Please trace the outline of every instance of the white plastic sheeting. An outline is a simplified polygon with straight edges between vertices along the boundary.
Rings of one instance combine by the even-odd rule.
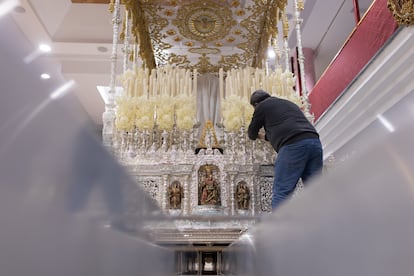
[[[122,168],[102,146],[99,137],[90,132],[90,122],[82,116],[82,111],[69,89],[65,92],[57,89],[66,83],[61,79],[41,80],[39,76],[46,69],[51,68],[44,65],[48,58],[40,57],[28,64],[24,62],[24,57],[31,49],[12,20],[6,16],[0,19],[0,65],[1,69],[0,120],[0,275],[14,276],[33,275],[52,276],[131,275],[169,275],[174,269],[174,253],[155,245],[139,230],[145,223],[145,219],[153,215],[162,220],[158,207],[146,193],[140,190],[124,172]],[[127,214],[133,214],[132,218],[124,219]],[[130,227],[131,220],[134,225]]]

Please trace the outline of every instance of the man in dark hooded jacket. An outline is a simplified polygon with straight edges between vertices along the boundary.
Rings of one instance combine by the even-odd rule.
[[[264,139],[269,142],[277,153],[277,157],[274,166],[274,176],[272,206],[273,211],[282,202],[292,194],[300,177],[305,184],[310,178],[321,173],[323,164],[323,153],[321,144],[319,139],[319,135],[313,125],[310,123],[301,110],[296,104],[287,100],[275,97],[262,90],[257,90],[251,96],[250,103],[255,109],[251,122],[248,128],[248,135],[251,140]],[[263,126],[265,134],[259,131]]]

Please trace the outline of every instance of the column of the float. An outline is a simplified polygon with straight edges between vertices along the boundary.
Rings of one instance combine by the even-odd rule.
[[[224,75],[223,68],[220,68],[219,71],[219,90],[220,100],[221,102],[224,98],[224,85],[223,87]]]
[[[255,177],[251,175],[251,176],[248,177],[249,181],[249,183],[254,183],[248,186],[250,190],[250,196],[251,202],[250,200],[251,215],[254,216],[256,215],[256,197],[257,199],[256,191],[255,186],[256,188],[255,182],[254,184]]]
[[[124,55],[124,61],[123,59],[124,64],[123,65],[124,73],[128,70],[132,70],[132,74],[129,74],[130,78],[128,79],[127,86],[127,93],[128,97],[135,97],[136,95],[136,82],[138,81],[136,67],[134,66],[133,65],[131,69],[130,58],[131,51],[130,46],[131,48],[130,41],[131,30],[130,21],[130,13],[127,8],[125,11],[125,17],[124,22],[125,20],[124,41],[124,49],[123,47]]]
[[[161,199],[161,202],[162,210],[167,210],[169,207],[169,202],[167,202],[168,200],[167,191],[169,183],[168,184],[169,176],[167,175],[163,175],[162,178]]]
[[[201,123],[203,117],[200,104],[202,104],[202,98],[200,94],[199,96],[197,89],[198,89],[197,84],[197,69],[193,69],[193,77],[192,92],[196,102],[196,119],[197,123]],[[191,85],[190,78],[190,71],[188,71],[189,81],[188,85]],[[195,135],[195,133],[192,134]]]
[[[190,214],[190,207],[191,193],[190,189],[191,185],[190,181],[191,177],[191,174],[188,174],[184,179],[183,191],[184,197],[182,201],[183,201],[183,215],[186,216]]]
[[[235,172],[231,172],[230,174],[229,172],[230,187],[228,188],[230,188],[229,192],[230,196],[230,215],[234,216],[236,214],[235,197],[234,199],[235,189],[235,182],[234,184],[235,178]]]
[[[301,82],[299,65],[298,64],[298,60],[297,49],[296,47],[294,54],[293,52],[292,61],[292,71],[295,76],[296,76],[295,81],[295,86],[296,94],[297,96],[301,96],[301,90],[300,92],[301,86]]]
[[[302,47],[301,32],[300,28],[303,20],[300,17],[300,11],[303,10],[303,4],[302,0],[294,0],[295,6],[295,16],[296,26],[295,26],[297,38],[298,63],[299,63],[300,82],[302,89],[302,93],[304,108],[304,112],[307,118],[311,121],[313,121],[313,117],[310,113],[310,105],[308,97],[308,91],[306,86],[305,71],[304,60],[304,56]]]
[[[120,19],[120,0],[115,0],[112,20],[113,26],[113,38],[111,58],[111,63],[110,78],[109,89],[107,97],[107,101],[105,104],[105,110],[102,116],[103,123],[103,127],[102,136],[104,146],[112,152],[113,150],[113,141],[116,130],[115,129],[115,107],[116,77],[117,50],[118,42],[119,29]]]
[[[220,123],[219,126],[219,132],[218,132],[220,139],[219,137],[219,142],[220,144],[224,142],[223,122],[223,114],[224,94],[224,73],[223,68],[220,68],[219,71],[219,103],[218,108],[219,106],[219,111],[220,117],[218,122]],[[223,146],[225,145],[220,145]]]
[[[285,12],[282,19],[283,33],[283,41],[284,45],[283,49],[284,57],[284,64],[286,72],[288,69],[290,72],[290,49],[288,44],[289,26],[287,16]]]
[[[125,12],[125,16],[124,35],[124,40],[123,49],[124,53],[123,60],[123,72],[126,72],[128,69],[129,52],[129,12],[126,8]]]

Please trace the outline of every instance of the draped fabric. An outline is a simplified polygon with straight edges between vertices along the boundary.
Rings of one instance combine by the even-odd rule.
[[[206,121],[211,120],[214,126],[221,121],[220,103],[219,86],[219,78],[212,74],[204,74],[198,77],[197,84],[197,121],[201,123],[201,129]]]
[[[392,35],[398,27],[391,13],[387,7],[387,0],[376,0],[364,16],[364,17],[354,30],[340,51],[309,94],[309,98],[311,105],[311,111],[317,120],[341,94],[380,49]]]

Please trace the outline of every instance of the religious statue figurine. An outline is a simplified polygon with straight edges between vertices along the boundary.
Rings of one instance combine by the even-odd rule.
[[[201,133],[198,144],[196,148],[195,153],[198,154],[201,149],[216,149],[223,153],[223,149],[219,144],[213,124],[212,120],[207,120],[209,121],[206,121]]]
[[[221,204],[220,197],[220,193],[219,186],[213,175],[212,169],[210,166],[206,165],[204,168],[205,175],[204,178],[203,177],[199,186],[200,191],[199,196],[199,203],[202,205],[219,205]]]
[[[168,193],[169,205],[170,209],[181,209],[181,203],[183,196],[183,191],[182,187],[179,182],[180,181],[174,181],[168,188]]]
[[[237,209],[242,210],[248,210],[249,208],[250,196],[250,192],[248,187],[247,186],[246,182],[242,181],[237,185],[236,194],[235,194],[237,205]]]

